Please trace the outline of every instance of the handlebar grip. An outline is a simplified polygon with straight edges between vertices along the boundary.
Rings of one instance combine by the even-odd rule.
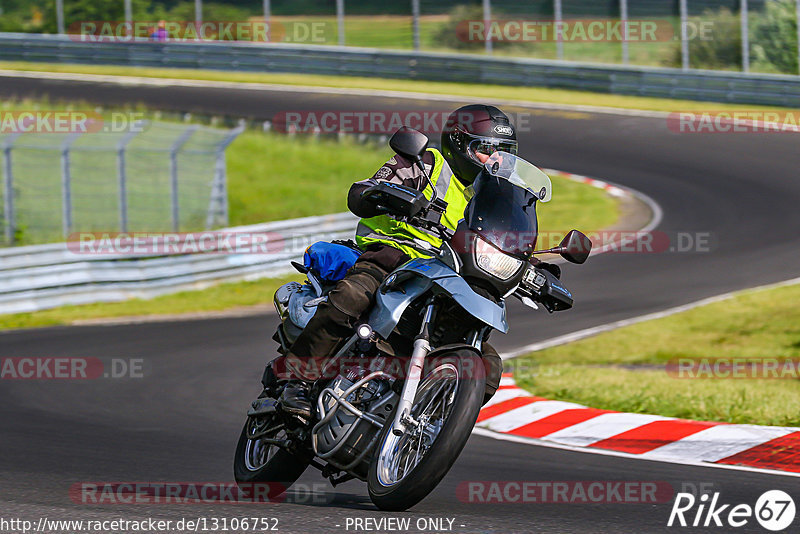
[[[428,207],[429,202],[422,192],[412,188],[389,182],[382,182],[363,191],[361,195],[362,200],[371,204],[384,207],[388,213],[409,217],[414,217]]]

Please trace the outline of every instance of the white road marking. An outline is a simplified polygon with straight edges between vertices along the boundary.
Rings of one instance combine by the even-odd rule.
[[[511,359],[522,355],[565,344],[619,328],[647,321],[666,317],[702,306],[730,299],[745,292],[770,289],[792,285],[800,283],[800,277],[789,280],[726,293],[704,299],[665,310],[584,329],[550,339],[530,344],[515,350],[501,354],[504,360]]]
[[[221,81],[147,77],[139,76],[105,75],[0,69],[0,76],[39,79],[104,83],[131,86],[177,87],[218,88],[240,90],[257,90],[261,91],[330,94],[351,96],[382,97],[397,99],[405,99],[448,102],[485,103],[486,97],[471,97],[464,95],[451,95],[419,92],[365,89],[359,89],[252,82],[227,82]],[[524,107],[535,109],[559,111],[569,111],[642,117],[649,118],[667,118],[671,113],[654,111],[584,105],[555,104],[507,99],[492,99],[497,104],[507,106]],[[276,72],[271,74],[292,74]]]
[[[0,76],[39,79],[104,83],[133,86],[223,88],[221,89],[327,94],[352,96],[381,97],[396,99],[411,99],[455,103],[485,103],[487,97],[471,97],[464,95],[452,95],[418,92],[369,89],[359,89],[283,84],[274,84],[259,82],[232,82],[134,76],[86,74],[37,71],[25,71],[10,69],[0,69]],[[581,112],[594,114],[617,115],[635,117],[667,119],[676,112],[669,112],[597,106],[548,103],[509,99],[492,99],[496,105],[555,111]],[[771,122],[736,119],[737,124],[762,129],[776,129],[782,125]],[[789,133],[800,133],[799,129],[782,130]],[[277,75],[293,73],[273,72]]]

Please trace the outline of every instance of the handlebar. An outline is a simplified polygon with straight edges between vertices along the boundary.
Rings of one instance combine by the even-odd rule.
[[[416,189],[389,182],[382,182],[365,190],[360,197],[374,206],[378,211],[389,214],[419,227],[434,231],[444,240],[449,241],[452,237],[454,232],[440,223],[442,214],[446,211],[447,203],[443,200],[436,197],[429,201],[422,192]]]
[[[572,294],[554,274],[548,270],[538,268],[533,266],[529,266],[518,289],[514,292],[515,296],[524,302],[526,298],[531,299],[542,304],[548,312],[561,311],[571,308],[573,304]]]

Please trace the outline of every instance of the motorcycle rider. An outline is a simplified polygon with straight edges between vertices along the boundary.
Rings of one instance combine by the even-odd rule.
[[[280,399],[281,409],[288,413],[311,419],[311,403],[308,395],[310,383],[320,377],[310,369],[320,370],[324,363],[308,366],[308,361],[324,362],[332,356],[342,341],[351,335],[360,317],[372,305],[379,286],[390,273],[409,259],[432,256],[425,251],[441,245],[441,239],[429,231],[400,220],[387,213],[378,213],[373,206],[361,201],[362,193],[383,180],[425,191],[427,182],[418,166],[396,154],[370,178],[353,184],[348,193],[348,208],[361,219],[356,232],[356,242],[363,253],[343,279],[338,282],[291,347],[283,362],[291,377]],[[517,152],[516,132],[508,117],[495,106],[475,104],[461,107],[449,116],[441,134],[441,152],[429,147],[423,157],[424,167],[439,197],[449,204],[440,222],[453,231],[463,216],[468,200],[464,192],[481,171],[483,164],[494,151]],[[498,389],[503,363],[492,346],[484,342],[482,349],[486,371],[485,403]]]

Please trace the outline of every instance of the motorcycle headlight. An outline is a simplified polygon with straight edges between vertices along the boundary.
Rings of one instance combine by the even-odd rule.
[[[502,280],[507,280],[513,276],[519,270],[523,263],[522,261],[518,259],[503,253],[478,236],[475,241],[475,249],[474,251],[476,263],[480,269]]]

